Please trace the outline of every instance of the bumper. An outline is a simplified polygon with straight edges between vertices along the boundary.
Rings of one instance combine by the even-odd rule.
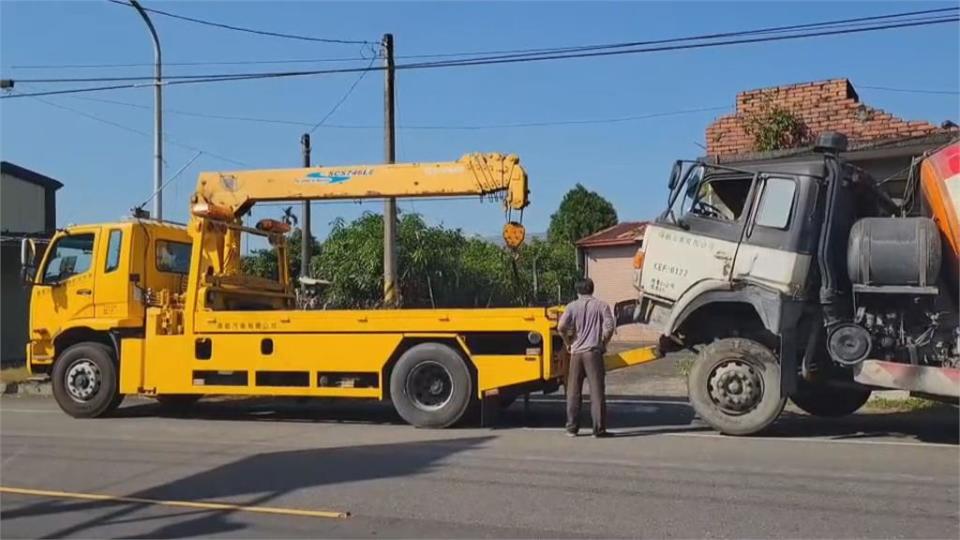
[[[604,361],[606,372],[642,364],[662,358],[658,346],[648,346],[611,354],[604,355]]]
[[[854,380],[860,383],[880,387],[920,392],[939,396],[956,398],[960,397],[960,369],[913,365],[876,360],[866,360],[854,368]]]

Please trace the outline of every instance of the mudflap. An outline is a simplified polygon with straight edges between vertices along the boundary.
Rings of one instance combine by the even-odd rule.
[[[634,299],[617,302],[614,306],[614,314],[617,327],[637,323],[639,316],[638,312],[639,306],[639,301]]]
[[[496,426],[498,422],[501,408],[500,405],[500,397],[498,392],[494,391],[492,392],[485,392],[481,399],[480,408],[480,426],[483,428],[491,428]]]

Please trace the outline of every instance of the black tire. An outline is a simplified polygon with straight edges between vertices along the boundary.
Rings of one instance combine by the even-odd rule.
[[[173,411],[181,412],[190,409],[203,396],[199,394],[168,394],[166,395],[158,395],[154,397],[163,408]]]
[[[405,421],[419,428],[447,428],[463,418],[473,400],[473,379],[464,358],[449,346],[437,343],[424,343],[412,347],[401,356],[394,367],[390,377],[391,398],[397,412]]]
[[[780,391],[781,373],[778,359],[769,348],[756,341],[744,338],[726,338],[715,341],[701,350],[688,376],[688,393],[690,401],[700,418],[722,433],[730,435],[748,435],[762,431],[779,416],[785,406],[786,398]]]
[[[93,342],[85,342],[70,346],[58,358],[53,368],[52,377],[53,394],[60,408],[69,415],[76,418],[89,418],[102,416],[119,406],[122,396],[118,391],[118,378],[116,365],[112,349],[104,344]]]
[[[811,383],[801,380],[796,393],[789,398],[795,405],[812,416],[832,418],[846,416],[859,410],[869,399],[872,391],[867,389],[832,387],[827,385]]]

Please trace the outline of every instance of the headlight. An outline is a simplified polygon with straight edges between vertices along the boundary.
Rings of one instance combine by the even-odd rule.
[[[539,345],[543,339],[541,335],[537,332],[529,332],[527,337],[530,344],[535,345]]]

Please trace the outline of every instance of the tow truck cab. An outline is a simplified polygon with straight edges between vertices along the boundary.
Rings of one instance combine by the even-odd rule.
[[[98,342],[115,348],[122,335],[143,334],[147,295],[159,295],[162,291],[181,292],[185,289],[190,267],[192,241],[184,226],[145,220],[133,220],[113,223],[71,226],[58,231],[45,248],[36,242],[26,244],[22,252],[24,279],[30,287],[29,341],[26,346],[27,365],[32,373],[48,373],[57,355],[72,345],[81,342]]]

